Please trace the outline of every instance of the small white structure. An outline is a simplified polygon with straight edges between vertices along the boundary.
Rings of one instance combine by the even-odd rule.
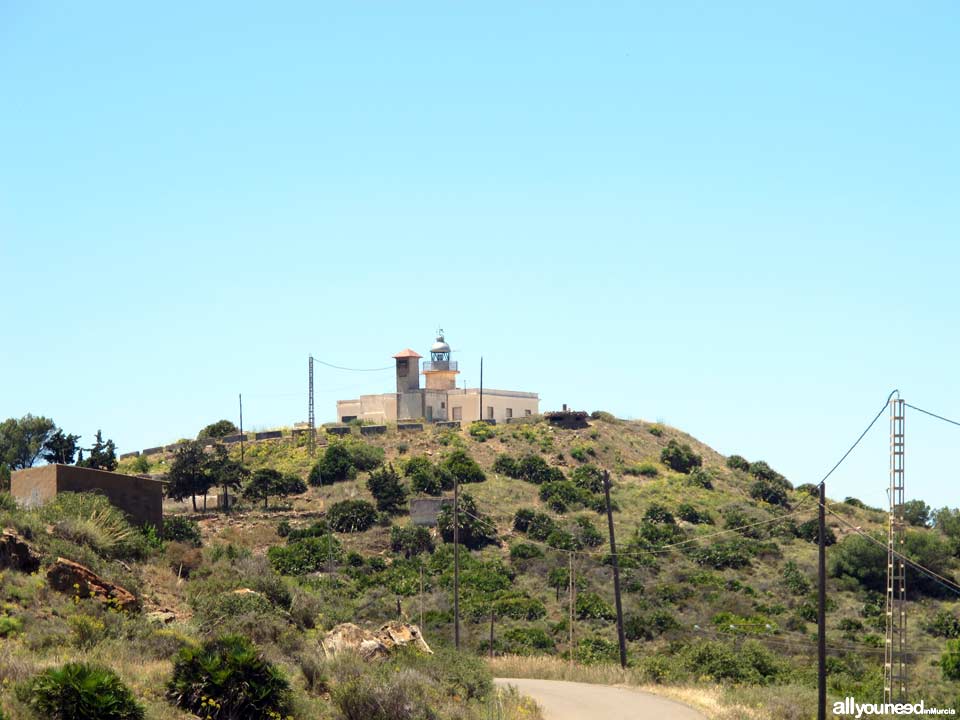
[[[430,360],[423,363],[424,388],[420,387],[420,355],[411,349],[404,349],[393,356],[396,362],[396,392],[379,394],[361,395],[358,399],[337,401],[337,417],[342,423],[357,419],[379,423],[402,421],[459,421],[467,423],[480,419],[504,422],[514,418],[533,415],[539,413],[539,397],[537,393],[483,388],[481,402],[481,388],[457,388],[458,362],[450,360],[451,350],[441,330],[430,350]]]

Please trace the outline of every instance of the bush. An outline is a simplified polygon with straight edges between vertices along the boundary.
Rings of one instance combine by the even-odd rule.
[[[688,503],[683,503],[677,506],[677,515],[680,519],[693,524],[713,524],[713,519],[709,513],[699,511]]]
[[[577,595],[575,606],[576,615],[578,619],[614,620],[616,616],[612,607],[599,595],[593,592],[585,592]]]
[[[352,455],[346,444],[341,441],[330,443],[321,457],[311,470],[308,476],[308,483],[313,486],[318,486],[352,479],[356,477],[357,469],[354,464]]]
[[[935,637],[942,637],[950,639],[960,638],[960,620],[950,610],[941,609],[927,625],[927,631]]]
[[[404,475],[411,479],[411,490],[416,493],[421,493],[436,496],[440,496],[443,490],[453,488],[453,476],[444,469],[436,467],[425,455],[411,457],[404,465]]]
[[[686,479],[687,484],[709,490],[713,489],[712,479],[709,473],[701,468],[694,468],[688,475]]]
[[[240,636],[228,636],[209,641],[198,647],[186,647],[180,650],[174,663],[173,675],[167,686],[167,696],[170,701],[182,708],[202,717],[230,719],[281,717],[287,714],[290,708],[290,692],[288,682],[277,668],[264,658],[248,639]]]
[[[567,507],[584,504],[586,500],[585,491],[567,480],[544,483],[540,486],[539,495],[540,499],[548,504],[558,512],[563,512]]]
[[[865,588],[879,592],[885,591],[886,581],[887,552],[885,547],[857,534],[846,536],[837,546],[830,556],[831,574],[835,577],[851,577]]]
[[[342,547],[338,538],[328,535],[318,537],[312,537],[292,542],[285,546],[275,546],[268,549],[267,556],[273,568],[280,574],[296,576],[303,575],[322,570],[328,563],[340,561],[342,554]]]
[[[792,485],[787,480],[784,476],[772,469],[766,462],[761,460],[750,464],[749,471],[754,477],[772,484],[781,486],[785,489],[792,489]]]
[[[508,630],[504,635],[507,652],[524,655],[553,653],[556,649],[554,641],[542,628],[516,627]]]
[[[202,537],[199,525],[196,521],[184,516],[169,516],[164,518],[163,523],[163,536],[165,540],[184,543],[197,547],[202,547]]]
[[[756,641],[747,641],[738,651],[721,641],[700,641],[687,647],[682,654],[682,661],[687,670],[699,676],[708,676],[719,682],[728,681],[735,683],[766,684],[774,682],[783,671],[774,655]]]
[[[313,537],[320,537],[328,535],[332,532],[328,522],[324,520],[319,520],[305,527],[290,527],[289,522],[284,533],[277,533],[287,538],[288,543],[297,540]]]
[[[805,596],[811,591],[811,582],[803,573],[794,561],[790,560],[785,565],[781,576],[784,588],[791,594],[795,596]]]
[[[946,644],[946,651],[941,657],[940,663],[943,677],[946,680],[950,680],[955,681],[960,680],[960,640],[948,640]]]
[[[462,493],[459,500],[459,543],[471,549],[479,549],[487,544],[496,543],[496,531],[491,520],[480,512],[476,506],[475,500],[468,493]],[[453,542],[453,508],[451,504],[442,507],[438,517],[438,529],[445,543]]]
[[[537,513],[533,509],[527,508],[520,508],[515,512],[513,523],[513,528],[519,532],[526,533]]]
[[[468,427],[468,431],[469,435],[480,442],[485,442],[496,435],[495,429],[491,424],[481,421],[473,421]]]
[[[347,533],[362,532],[373,526],[377,520],[377,514],[373,505],[365,500],[354,499],[341,501],[333,504],[328,511],[328,520],[332,528],[338,532]]]
[[[746,459],[739,455],[734,454],[727,458],[726,464],[731,469],[743,471],[749,471],[750,467],[750,463]]]
[[[752,554],[751,546],[740,538],[718,541],[706,546],[695,549],[691,554],[696,563],[718,569],[733,568],[733,569],[745,567],[750,565]]]
[[[48,720],[142,720],[145,711],[136,701],[133,695],[116,674],[108,668],[80,662],[71,662],[60,667],[48,669],[17,688],[17,698],[38,715]]]
[[[546,541],[549,536],[556,528],[556,524],[552,518],[545,513],[537,512],[530,521],[528,526],[527,533],[531,539],[542,541]]]
[[[671,439],[661,452],[661,461],[676,472],[689,473],[693,468],[702,466],[702,458],[693,451],[689,444],[685,443],[680,443],[675,440]]]
[[[578,642],[575,653],[575,658],[578,663],[587,665],[601,663],[614,663],[619,662],[619,648],[617,644],[607,640],[593,637],[594,638],[583,638]]]
[[[391,548],[393,552],[401,553],[407,558],[423,553],[431,553],[434,548],[432,537],[427,527],[413,526],[404,527],[394,526],[391,530]]]
[[[624,630],[626,638],[631,641],[644,640],[652,640],[666,632],[679,628],[680,624],[672,614],[665,610],[658,610],[648,615],[636,614],[627,616],[624,621]]]
[[[786,490],[782,485],[763,479],[759,479],[750,487],[750,494],[752,498],[771,504],[785,507],[789,507],[789,504]]]
[[[587,464],[576,468],[571,474],[571,481],[578,487],[583,489],[592,494],[602,493],[604,490],[604,474],[597,466]]]
[[[817,519],[812,519],[802,523],[797,526],[797,537],[812,543],[819,543],[819,523]],[[828,525],[825,529],[825,545],[830,546],[836,543],[837,539],[835,533]]]
[[[105,496],[94,493],[81,493],[66,492],[58,494],[53,501],[43,506],[38,512],[41,519],[53,526],[53,534],[78,544],[88,546],[99,554],[107,556],[123,555],[136,539],[137,533],[127,520],[123,512],[111,504]]]
[[[624,473],[632,476],[655,477],[659,474],[659,470],[655,464],[647,462],[636,465],[629,466],[624,469]]]
[[[648,428],[648,432],[656,437],[661,437],[664,433],[663,427],[658,424],[654,424]]]
[[[450,453],[443,461],[442,465],[460,484],[477,483],[486,481],[486,477],[479,465],[463,449],[457,449]]]
[[[643,517],[644,520],[652,523],[667,524],[675,524],[675,519],[668,509],[664,506],[657,503],[653,503],[647,509]]]
[[[604,542],[604,537],[589,518],[581,516],[576,518],[577,530],[577,536],[582,546],[587,547],[597,547]]]
[[[351,442],[346,444],[351,463],[358,471],[371,471],[377,468],[383,464],[385,457],[385,452],[382,448],[363,442]]]
[[[531,621],[541,619],[546,616],[546,609],[542,601],[522,594],[511,594],[498,598],[494,603],[494,611],[498,616],[517,620]],[[486,616],[486,607],[484,607],[484,616]]]
[[[523,560],[543,557],[543,553],[538,546],[528,543],[520,543],[510,546],[510,557],[514,560]]]
[[[210,424],[205,427],[198,433],[197,437],[198,441],[209,438],[220,439],[240,432],[233,422],[224,419]]]
[[[582,545],[579,539],[570,533],[557,527],[546,537],[546,543],[552,547],[561,550],[577,550],[582,549]]]
[[[904,502],[902,509],[903,518],[909,524],[916,527],[925,527],[931,524],[931,509],[926,503],[918,499]]]
[[[400,477],[391,464],[371,472],[367,481],[367,487],[375,499],[377,509],[382,512],[397,513],[407,500],[407,491],[400,481]]]
[[[516,461],[516,478],[524,480],[536,484],[542,484],[547,482],[563,480],[565,479],[563,472],[560,468],[549,465],[541,456],[533,454],[527,454]]]

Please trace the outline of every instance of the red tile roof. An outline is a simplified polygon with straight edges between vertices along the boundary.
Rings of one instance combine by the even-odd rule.
[[[399,352],[392,357],[395,358],[421,358],[423,357],[413,350],[408,348]]]

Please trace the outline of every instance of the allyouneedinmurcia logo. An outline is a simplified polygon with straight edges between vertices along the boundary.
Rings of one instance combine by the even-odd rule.
[[[922,700],[916,703],[857,703],[853,697],[847,697],[843,702],[834,702],[832,714],[842,716],[851,716],[855,718],[860,718],[864,716],[903,715],[910,715],[955,716],[957,711],[953,708],[927,708]]]

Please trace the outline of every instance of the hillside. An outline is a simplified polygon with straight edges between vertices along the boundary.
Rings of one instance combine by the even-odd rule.
[[[599,470],[610,472],[632,679],[668,685],[703,684],[717,695],[714,717],[810,718],[815,694],[815,528],[804,524],[817,514],[808,488],[794,488],[765,463],[729,459],[677,429],[595,413],[587,428],[567,431],[538,418],[502,426],[398,433],[394,427],[382,435],[328,439],[311,459],[301,439],[285,438],[246,445],[244,461],[251,471],[270,468],[308,481],[316,461],[341,455],[368,469],[344,468],[345,477],[280,500],[242,501],[231,514],[191,513],[189,501],[168,503],[167,518],[195,518],[202,534],[202,548],[171,541],[117,564],[117,560],[51,537],[39,544],[96,568],[139,593],[144,612],[173,621],[163,632],[186,642],[230,630],[250,636],[292,675],[310,676],[302,657],[322,633],[341,621],[374,627],[397,616],[423,625],[423,635],[436,648],[452,644],[452,547],[436,532],[414,532],[404,511],[343,517],[342,500],[374,500],[366,484],[371,474],[388,484],[394,467],[404,488],[444,483],[452,471],[463,479],[479,479],[467,459],[475,460],[485,479],[460,486],[475,504],[461,522],[461,541],[476,548],[463,554],[461,581],[462,642],[473,653],[488,654],[492,612],[495,655],[571,655],[567,572],[572,560],[576,581],[573,654],[578,663],[594,667],[617,660],[605,514],[599,513]],[[882,698],[883,597],[876,586],[886,561],[851,528],[883,534],[886,514],[850,499],[830,502],[829,526],[837,542],[830,547],[828,626],[831,697],[854,694],[860,702]],[[939,661],[947,637],[960,634],[956,597],[918,578],[910,597],[911,693],[930,704],[953,705],[960,685],[944,680]],[[70,628],[69,611],[27,578],[4,584],[8,616],[27,618],[31,627]],[[6,643],[0,673],[21,681],[27,670],[9,670],[14,661],[42,667],[61,657],[55,642],[38,639],[34,629]],[[952,542],[935,529],[916,528],[908,550],[949,578],[956,564]],[[171,660],[162,654],[131,683],[146,697],[157,699]],[[162,473],[170,469],[172,454],[122,461],[120,471]],[[159,703],[148,704],[153,717],[180,717]],[[238,600],[237,588],[253,589],[255,600]],[[98,654],[111,665],[120,666],[129,658]],[[365,530],[345,533],[343,523],[367,526]],[[311,707],[328,708],[321,692]],[[4,524],[26,523],[8,515]],[[536,661],[521,664],[535,674]]]

